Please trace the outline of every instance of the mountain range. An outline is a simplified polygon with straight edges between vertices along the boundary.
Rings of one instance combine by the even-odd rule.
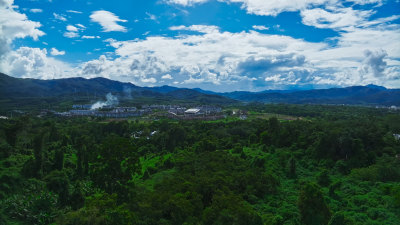
[[[132,84],[115,81],[104,78],[94,78],[90,79],[80,78],[70,78],[49,80],[29,79],[16,78],[0,73],[0,99],[37,98],[78,95],[92,95],[103,96],[109,92],[130,95],[134,97],[162,98],[167,99],[193,100],[205,104],[219,104],[241,102],[283,103],[304,104],[345,104],[368,105],[383,105],[388,106],[395,105],[400,106],[400,89],[388,89],[384,87],[375,85],[359,86],[354,86],[342,88],[319,89],[307,90],[269,90],[258,92],[237,91],[231,92],[221,93],[203,90],[198,88],[192,89],[172,87],[171,86],[151,87],[140,87]]]

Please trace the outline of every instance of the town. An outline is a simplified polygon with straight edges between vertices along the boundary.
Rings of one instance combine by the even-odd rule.
[[[93,105],[73,105],[71,110],[64,112],[56,112],[52,111],[55,115],[65,117],[90,116],[94,117],[115,118],[122,118],[137,117],[149,115],[154,115],[160,117],[164,117],[187,120],[188,119],[194,119],[211,120],[220,119],[226,117],[222,110],[222,108],[217,106],[205,105],[190,107],[179,105],[158,105],[154,104],[152,105],[143,105],[139,108],[135,107],[118,107],[110,105],[103,106],[99,108],[93,109]]]

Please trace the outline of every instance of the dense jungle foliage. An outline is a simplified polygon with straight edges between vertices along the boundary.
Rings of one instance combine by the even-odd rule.
[[[91,118],[68,118],[24,116],[7,120],[0,120],[0,224],[155,224],[235,224],[240,225],[257,224],[280,225],[286,224],[329,225],[349,224],[354,225],[377,224],[396,225],[400,222],[400,143],[393,134],[400,134],[400,114],[383,109],[338,106],[248,105],[250,112],[265,112],[297,116],[302,118],[295,120],[261,119],[205,121],[183,121],[165,120],[145,121],[138,119],[114,121]]]

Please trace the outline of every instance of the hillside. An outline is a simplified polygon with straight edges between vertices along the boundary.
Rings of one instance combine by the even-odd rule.
[[[0,73],[0,100],[35,98],[51,98],[63,96],[67,99],[83,96],[86,98],[100,98],[109,92],[118,93],[122,96],[129,96],[129,98],[145,98],[149,101],[166,102],[173,100],[194,102],[204,104],[226,104],[237,103],[237,101],[248,102],[277,103],[304,104],[338,104],[361,105],[383,105],[388,106],[395,105],[400,106],[400,89],[388,89],[376,85],[356,86],[341,88],[320,89],[296,91],[297,90],[269,90],[258,92],[237,91],[224,93],[219,93],[210,91],[206,91],[198,88],[192,89],[180,88],[168,86],[154,87],[140,87],[132,84],[115,81],[104,78],[94,78],[90,79],[78,78],[72,78],[49,80],[27,79],[20,79],[11,77],[4,74]]]
[[[49,102],[60,101],[64,101],[74,99],[94,99],[103,98],[104,95],[111,92],[129,100],[134,99],[141,99],[140,101],[168,102],[175,101],[188,101],[194,103],[223,104],[235,103],[236,101],[223,96],[206,94],[188,89],[181,89],[167,86],[161,87],[140,87],[132,84],[115,81],[104,78],[94,78],[90,79],[78,78],[72,78],[48,80],[28,79],[21,79],[8,76],[4,74],[0,73],[0,100],[5,101],[12,101],[18,103],[28,104],[36,102],[39,99],[50,99]]]
[[[386,89],[386,88],[373,85],[369,85],[367,86],[355,86],[343,88],[320,89],[301,91],[295,91],[291,92],[279,91],[249,92],[237,92],[221,93],[221,95],[240,101],[251,102],[276,103],[315,104],[335,104],[380,105],[400,105],[400,89]]]

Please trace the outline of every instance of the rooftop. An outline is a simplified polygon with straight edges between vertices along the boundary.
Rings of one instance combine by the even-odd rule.
[[[187,113],[194,114],[199,112],[201,110],[197,108],[191,108],[185,111],[185,113]]]

